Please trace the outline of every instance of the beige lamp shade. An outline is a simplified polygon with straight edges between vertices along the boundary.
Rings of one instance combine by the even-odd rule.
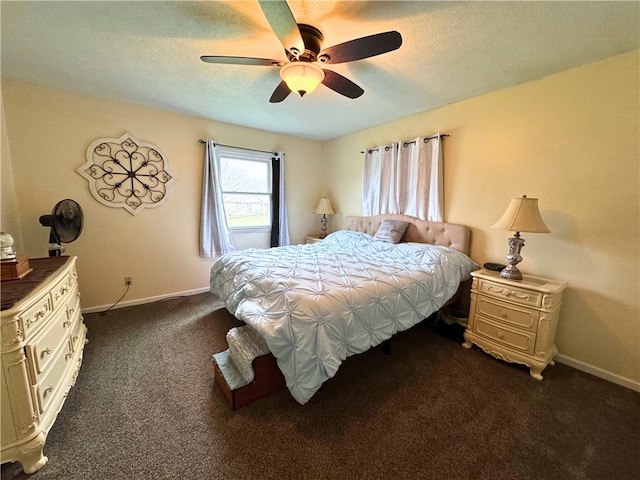
[[[537,198],[528,198],[524,194],[523,197],[516,198],[512,198],[506,211],[502,216],[491,228],[516,232],[549,233],[550,231],[544,222],[539,211]]]
[[[313,212],[315,214],[334,215],[335,213],[327,197],[322,197]]]

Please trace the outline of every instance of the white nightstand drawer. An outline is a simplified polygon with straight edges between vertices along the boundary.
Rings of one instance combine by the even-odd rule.
[[[479,286],[479,291],[488,295],[525,305],[540,307],[542,303],[542,293],[520,288],[514,287],[510,285],[499,284],[495,282],[480,279]]]
[[[476,307],[476,313],[480,314],[486,317],[496,320],[497,323],[504,324],[534,332],[537,330],[537,324],[539,316],[539,311],[523,308],[518,308],[511,304],[504,302],[494,301],[488,297],[480,297],[477,302]]]
[[[475,320],[475,332],[490,339],[495,342],[502,344],[515,351],[532,355],[534,350],[536,339],[535,333],[523,331],[519,331],[507,328],[502,325],[493,322],[483,317],[477,316]]]

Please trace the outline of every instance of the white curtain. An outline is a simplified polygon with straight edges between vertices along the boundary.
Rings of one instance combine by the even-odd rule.
[[[397,142],[391,145],[377,147],[365,151],[363,171],[363,215],[373,215],[386,213],[397,214],[404,214],[431,221],[443,222],[443,167],[441,135],[430,137],[419,137],[411,141]]]
[[[400,213],[399,207],[396,196],[398,148],[398,143],[390,145],[376,147],[365,152],[365,156],[363,174],[363,215],[368,216],[380,213]]]
[[[219,147],[211,140],[207,140],[204,166],[203,185],[203,200],[202,204],[200,257],[215,257],[235,250],[226,219],[220,177],[221,168]]]

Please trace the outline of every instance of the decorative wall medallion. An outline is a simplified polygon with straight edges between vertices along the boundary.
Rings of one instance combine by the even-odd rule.
[[[91,193],[99,202],[111,207],[122,207],[135,216],[145,208],[153,208],[161,206],[168,198],[168,186],[176,180],[169,168],[166,155],[155,145],[139,141],[128,132],[117,139],[105,138],[96,140],[88,147],[86,155],[87,162],[75,171],[88,180]]]

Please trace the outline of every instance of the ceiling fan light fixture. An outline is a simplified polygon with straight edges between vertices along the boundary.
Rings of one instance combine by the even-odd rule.
[[[308,62],[293,62],[283,66],[280,71],[280,77],[284,80],[291,91],[298,93],[301,97],[311,92],[324,80],[325,75],[323,70],[315,64]]]

